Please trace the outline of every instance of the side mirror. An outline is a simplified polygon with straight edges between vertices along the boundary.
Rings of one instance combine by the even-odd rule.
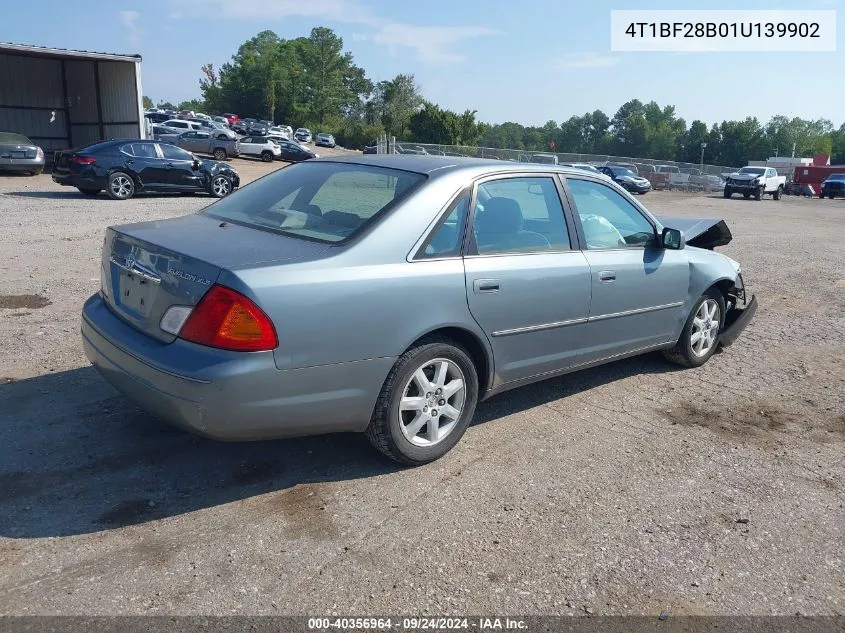
[[[199,169],[200,168],[202,163],[198,157],[194,156],[193,164],[193,168],[195,169]]]
[[[661,239],[662,246],[666,249],[675,250],[679,250],[685,248],[685,239],[683,234],[680,230],[668,228],[663,228]]]

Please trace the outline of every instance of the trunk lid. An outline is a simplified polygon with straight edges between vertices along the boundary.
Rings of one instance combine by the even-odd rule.
[[[24,145],[13,143],[0,143],[0,158],[7,159],[35,159],[37,154],[37,148],[34,146]]]
[[[160,322],[168,308],[175,305],[194,306],[218,278],[222,270],[289,261],[298,261],[324,253],[328,246],[227,223],[197,214],[177,218],[111,227],[107,231],[102,255],[101,276],[102,290],[107,304],[117,315],[137,329],[162,342],[170,342],[177,337],[160,329]]]

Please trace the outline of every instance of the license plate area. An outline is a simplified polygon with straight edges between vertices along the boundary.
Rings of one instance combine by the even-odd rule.
[[[152,288],[154,284],[137,275],[124,271],[120,271],[120,305],[126,309],[139,315],[146,318],[149,314],[152,303],[153,290]]]

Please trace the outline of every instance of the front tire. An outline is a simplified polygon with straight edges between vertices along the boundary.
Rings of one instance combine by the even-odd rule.
[[[232,182],[225,176],[219,175],[212,178],[209,193],[216,198],[223,198],[229,195],[232,190]]]
[[[135,193],[135,184],[131,177],[127,174],[123,172],[114,172],[109,177],[107,191],[109,196],[116,200],[126,200],[131,198]]]
[[[764,193],[764,187],[760,187],[756,189],[754,196],[756,201],[760,201],[761,200]]]
[[[221,148],[214,149],[213,157],[214,155],[215,160],[224,161],[228,159],[228,155],[225,149]]]
[[[773,200],[780,200],[783,194],[784,190],[782,186],[779,186],[777,190],[773,193]]]
[[[711,288],[700,297],[693,307],[678,341],[674,347],[663,352],[667,360],[676,364],[689,368],[698,367],[706,363],[715,352],[719,343],[719,336],[724,319],[725,309],[725,303],[723,295],[716,289]]]
[[[474,414],[478,396],[478,377],[473,362],[465,350],[449,339],[429,337],[400,356],[385,381],[375,407],[366,435],[375,448],[393,461],[407,465],[420,465],[436,460],[454,447],[466,430]]]
[[[835,195],[836,194],[831,193],[829,195],[828,193],[828,198],[832,200],[834,199]]]

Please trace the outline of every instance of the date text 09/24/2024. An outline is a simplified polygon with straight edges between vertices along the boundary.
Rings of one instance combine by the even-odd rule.
[[[457,617],[410,617],[396,618],[360,617],[354,618],[333,617],[329,618],[309,618],[307,623],[308,629],[318,631],[343,630],[392,630],[415,631],[458,630],[504,630],[527,631],[527,623],[521,619],[492,617],[467,618]]]

